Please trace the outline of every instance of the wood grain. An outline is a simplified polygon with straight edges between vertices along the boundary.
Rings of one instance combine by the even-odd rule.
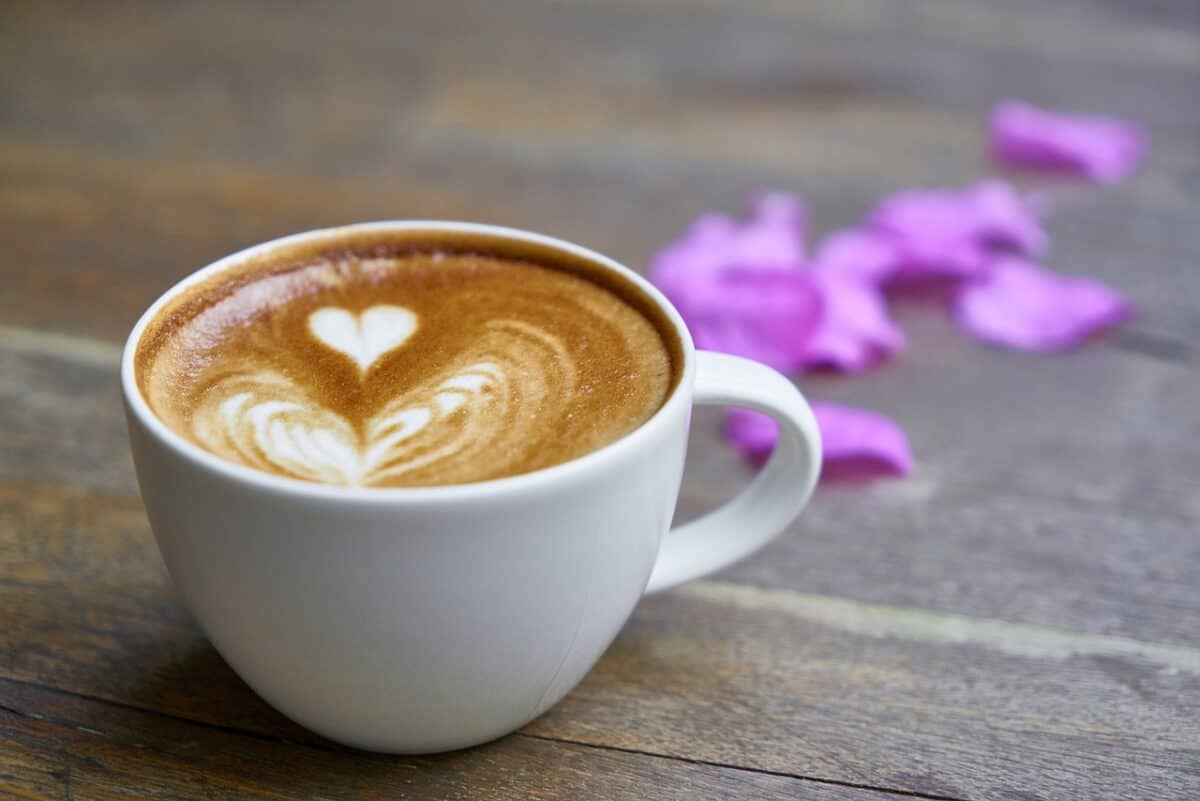
[[[553,739],[856,785],[867,785],[956,798],[1003,798],[1030,786],[1043,798],[1110,798],[1200,791],[1199,649],[1156,647],[1035,627],[970,623],[932,613],[898,613],[862,605],[849,610],[790,593],[703,581],[679,592],[644,602],[615,645],[580,688],[525,732]],[[312,744],[315,739],[278,715],[243,686],[192,625],[170,589],[136,502],[42,486],[8,486],[0,499],[0,606],[11,619],[0,642],[0,677],[237,730]]]
[[[1011,798],[1025,792],[1039,798],[1189,797],[1200,790],[1196,695],[1198,676],[1131,659],[1096,655],[1012,656],[989,648],[942,646],[890,636],[867,640],[779,613],[787,604],[760,603],[755,593],[696,585],[677,594],[644,603],[622,637],[583,685],[529,730],[574,740],[667,753],[688,752],[701,758],[853,781],[866,777],[887,777],[885,785],[960,798]],[[714,726],[738,733],[729,740],[702,736]],[[730,605],[729,595],[745,600]]]
[[[150,4],[128,1],[107,4],[9,3],[0,8],[0,798],[677,798],[952,799],[1194,798],[1200,795],[1200,477],[1199,262],[1200,168],[1200,8],[1189,2],[915,0],[794,3],[783,0],[463,0],[427,5],[368,0],[327,8],[260,3]],[[911,341],[901,361],[856,380],[805,376],[809,396],[875,408],[896,417],[910,434],[920,469],[907,481],[823,485],[805,516],[766,551],[717,577],[646,602],[584,685],[523,733],[471,752],[429,759],[389,759],[344,752],[285,720],[247,689],[207,643],[171,590],[136,498],[115,376],[119,343],[145,305],[179,277],[232,250],[296,230],[365,219],[439,216],[515,225],[567,237],[643,269],[653,252],[705,209],[733,210],[762,187],[801,192],[811,204],[814,233],[852,224],[883,194],[907,185],[964,184],[988,173],[980,126],[992,102],[1010,95],[1057,107],[1130,117],[1149,127],[1154,152],[1132,182],[1108,189],[1012,176],[1053,199],[1051,267],[1098,276],[1131,294],[1140,312],[1135,325],[1072,354],[1044,359],[983,349],[954,332],[936,301],[906,299],[894,309]],[[693,517],[737,491],[751,471],[720,442],[718,411],[697,413],[679,516]]]
[[[849,381],[823,377],[804,382],[811,397],[871,406],[893,415],[908,429],[920,463],[916,475],[904,481],[824,485],[803,517],[766,551],[723,575],[753,584],[1108,634],[1198,645],[1200,542],[1196,542],[1200,417],[1192,409],[1200,377],[1191,367],[1107,348],[1086,349],[1066,357],[1038,360],[979,350],[924,313],[911,321],[912,351],[905,365]],[[0,331],[1,475],[127,495],[135,492],[114,367],[74,339],[15,338]],[[752,470],[719,440],[720,416],[705,410],[697,414],[679,510],[681,520],[710,509],[747,481]]]
[[[0,298],[0,316],[7,322],[118,339],[156,295],[187,273],[238,248],[294,231],[368,219],[446,217],[515,225],[561,236],[596,248],[642,270],[655,250],[679,234],[693,216],[713,207],[736,213],[748,195],[767,186],[800,192],[811,202],[817,232],[855,224],[881,196],[906,184],[966,184],[983,176],[975,144],[969,157],[952,159],[943,140],[930,141],[926,155],[896,151],[892,143],[821,128],[808,134],[767,121],[760,139],[771,129],[829,167],[824,171],[729,165],[721,152],[683,162],[656,151],[593,159],[588,147],[543,141],[535,156],[519,148],[494,150],[500,134],[482,142],[444,128],[428,130],[428,144],[397,143],[395,155],[367,180],[274,174],[259,167],[235,169],[223,162],[177,162],[32,145],[21,140],[0,140],[0,239],[10,253],[0,271],[14,291]],[[1200,243],[1183,233],[1200,209],[1194,190],[1176,184],[1195,172],[1200,160],[1152,168],[1133,186],[1103,192],[1050,188],[1057,210],[1049,225],[1056,246],[1048,263],[1062,271],[1097,275],[1128,292],[1143,312],[1136,326],[1184,343],[1200,331],[1193,310],[1198,294],[1188,266],[1200,253]],[[845,142],[845,161],[853,165],[880,156],[918,171],[908,176],[870,167],[863,172],[838,168],[824,141]],[[897,120],[855,120],[851,114],[846,126],[876,131],[894,130]],[[518,130],[507,136],[514,144],[536,139],[533,132]],[[661,125],[657,137],[670,144],[673,127]],[[736,132],[722,128],[711,135],[727,141]],[[116,271],[127,278],[118,284],[103,277]],[[740,109],[729,114],[746,126]]]
[[[1160,98],[1189,95],[1200,73],[1198,37],[1149,16],[1114,33],[1103,16],[1054,19],[1028,8],[998,13],[976,4],[923,1],[902,17],[873,2],[804,10],[776,3],[734,10],[712,3],[685,13],[674,3],[585,4],[522,0],[499,11],[479,2],[409,14],[407,25],[385,25],[394,10],[373,3],[334,21],[231,3],[212,15],[178,6],[140,16],[116,11],[56,16],[52,4],[10,11],[0,81],[0,241],[11,255],[5,320],[118,338],[145,304],[173,279],[237,247],[304,228],[372,218],[450,216],[520,225],[580,240],[638,266],[707,207],[735,210],[750,191],[773,186],[806,194],[819,231],[854,223],[882,194],[908,184],[966,183],[988,173],[980,125],[989,103],[1008,94],[1131,116],[1154,129],[1154,157],[1132,185],[1102,190],[1054,185],[1053,267],[1101,276],[1131,293],[1144,313],[1138,325],[1180,344],[1200,335],[1191,265],[1200,253],[1189,223],[1200,212],[1194,178],[1200,165],[1200,128],[1188,106]],[[120,287],[99,278],[117,270],[130,278]],[[318,60],[307,57],[317,39],[329,44]],[[272,57],[261,65],[247,54],[258,47]],[[961,60],[975,65],[970,71],[944,68]]]
[[[663,799],[744,799],[811,799],[815,801],[891,800],[901,796],[809,782],[792,778],[514,736],[467,752],[429,757],[368,756],[324,744],[298,745],[274,738],[252,737],[8,681],[0,681],[0,734],[6,745],[0,753],[0,796],[5,798],[54,799],[160,798],[165,799],[281,799],[285,798],[368,799],[631,799],[644,798],[648,790]]]
[[[869,97],[909,96],[959,107],[980,108],[1002,92],[1036,87],[1045,102],[1073,103],[1133,116],[1186,139],[1196,133],[1194,114],[1162,98],[1186,96],[1200,60],[1194,29],[1144,14],[1048,13],[1031,1],[999,10],[982,3],[919,0],[900,14],[880,0],[814,6],[787,3],[583,2],[520,0],[499,6],[477,0],[414,9],[377,1],[356,3],[337,17],[289,12],[262,4],[216,3],[205,9],[153,6],[132,14],[127,6],[66,15],[56,3],[14,8],[6,13],[12,67],[46,63],[53,68],[10,78],[4,86],[20,99],[10,117],[28,124],[55,122],[74,114],[67,128],[90,136],[126,137],[146,148],[190,144],[235,151],[257,148],[282,161],[312,155],[311,148],[337,135],[355,137],[366,147],[396,130],[388,125],[407,110],[405,102],[445,75],[512,75],[542,83],[583,83],[597,75],[614,84],[648,81],[671,87],[722,86],[748,93],[770,90],[796,103],[820,95],[811,89],[840,82]],[[284,144],[262,124],[240,137],[229,122],[262,123],[265,100],[282,123],[311,122],[313,130]],[[137,123],[153,114],[161,121],[155,130],[137,129]],[[79,108],[52,100],[77,94],[86,102]],[[163,100],[161,106],[142,105],[145,95]],[[1105,81],[1097,80],[1096,69],[1110,65]],[[332,105],[316,109],[314,99],[327,99]]]

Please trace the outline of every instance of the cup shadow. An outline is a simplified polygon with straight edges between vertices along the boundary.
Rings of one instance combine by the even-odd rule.
[[[210,643],[197,630],[187,643],[158,642],[153,657],[149,654],[127,673],[138,677],[129,688],[131,705],[202,724],[295,742],[309,742],[330,746],[334,744],[300,726],[277,711],[258,695],[234,672]]]
[[[294,722],[273,708],[242,680],[198,630],[184,647],[159,642],[155,650],[160,654],[158,660],[142,660],[136,672],[138,679],[130,688],[130,705],[207,726],[218,727],[234,735],[243,734],[275,740],[282,744],[312,747],[348,758],[363,769],[373,764],[383,769],[401,762],[420,765],[436,772],[439,766],[450,768],[464,759],[474,760],[472,753],[491,748],[492,743],[454,752],[416,756],[394,756],[359,750],[329,740]],[[498,743],[512,738],[502,738]]]
[[[146,719],[143,734],[158,750],[183,755],[200,771],[211,771],[214,782],[238,785],[245,781],[277,786],[300,797],[327,796],[335,789],[373,797],[383,789],[433,797],[457,797],[463,786],[488,787],[496,783],[495,766],[498,760],[519,764],[542,764],[545,745],[535,740],[511,736],[465,750],[431,755],[387,755],[358,750],[330,741],[300,726],[273,709],[236,675],[210,643],[197,630],[184,648],[162,640],[145,644],[161,657],[157,662],[142,662],[128,703],[166,716]],[[188,726],[198,724],[204,729],[189,731]]]

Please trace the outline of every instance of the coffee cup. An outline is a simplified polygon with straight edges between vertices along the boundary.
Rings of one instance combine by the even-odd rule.
[[[316,733],[351,746],[388,753],[426,753],[462,748],[503,736],[542,714],[578,683],[613,640],[641,598],[721,569],[761,548],[795,518],[808,500],[821,468],[820,437],[810,408],[791,382],[765,365],[728,355],[696,350],[680,314],[648,281],[607,257],[568,242],[514,229],[455,222],[404,221],[337,228],[337,236],[419,231],[522,243],[569,256],[628,282],[662,313],[679,345],[680,374],[663,405],[644,423],[615,442],[561,464],[499,479],[457,485],[390,488],[329,486],[274,475],[220,459],[173,431],[157,417],[138,386],[135,359],[143,334],[179,293],[276,249],[330,236],[330,231],[315,231],[275,240],[226,257],[187,277],[156,301],[133,328],[123,353],[121,382],[135,467],[148,518],[173,581],[205,634],[233,669],[271,705]],[[671,530],[693,405],[744,406],[770,415],[780,424],[780,441],[762,471],[739,495],[708,515]]]

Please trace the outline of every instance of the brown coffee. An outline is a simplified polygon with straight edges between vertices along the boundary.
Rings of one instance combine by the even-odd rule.
[[[148,327],[137,349],[137,383],[155,414],[175,432],[221,458],[274,474],[321,483],[378,487],[423,486],[468,483],[520,474],[568,461],[613,442],[642,424],[660,408],[679,377],[679,345],[660,309],[633,284],[581,258],[542,247],[476,234],[333,232],[320,239],[274,249],[177,294]]]

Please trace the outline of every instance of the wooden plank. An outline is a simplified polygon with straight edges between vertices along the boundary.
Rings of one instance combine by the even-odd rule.
[[[820,229],[855,220],[881,194],[908,183],[966,182],[987,171],[979,128],[987,103],[1001,92],[1084,106],[1137,116],[1152,126],[1156,150],[1147,171],[1127,188],[1061,194],[1053,263],[1063,270],[1095,274],[1129,290],[1145,311],[1140,325],[1187,342],[1200,333],[1192,271],[1200,246],[1190,224],[1199,206],[1187,176],[1196,168],[1200,123],[1188,98],[1200,70],[1200,35],[1148,18],[1139,26],[1081,19],[1051,21],[1032,7],[999,13],[985,4],[922,2],[901,18],[874,1],[809,9],[776,4],[757,10],[718,4],[684,13],[672,4],[560,4],[524,0],[497,11],[487,4],[413,13],[396,29],[379,23],[389,9],[367,5],[336,20],[233,5],[214,15],[185,7],[50,18],[31,8],[12,14],[0,83],[0,129],[7,134],[0,229],[9,256],[11,293],[0,309],[7,320],[117,338],[162,285],[217,255],[276,234],[353,219],[448,215],[516,224],[574,237],[640,266],[693,215],[708,207],[736,208],[745,193],[766,185],[801,190],[813,200]],[[316,69],[303,44],[318,35],[332,47]],[[217,60],[239,73],[235,83],[192,67]],[[60,144],[68,158],[14,145],[23,141]],[[475,61],[505,42],[505,58]],[[40,45],[53,23],[57,51]],[[130,290],[102,277],[119,270]],[[179,72],[162,73],[163,53]],[[236,42],[215,33],[239,29]],[[253,62],[255,46],[272,57]],[[211,46],[234,48],[222,58]],[[630,63],[630,52],[653,55]]]
[[[1,147],[0,216],[7,253],[0,269],[9,289],[0,296],[0,320],[99,336],[115,341],[123,337],[146,306],[175,281],[224,254],[286,233],[347,222],[409,215],[464,217],[462,208],[440,199],[438,190],[421,191],[421,207],[396,203],[396,194],[350,192],[313,181],[296,181],[229,169],[181,170],[167,165],[160,174],[119,159],[98,164],[79,154],[57,151],[44,163],[28,148]]]
[[[3,596],[5,677],[38,683],[244,729],[303,739],[306,735],[254,696],[208,645],[174,595],[148,529],[139,501],[66,492],[49,487],[30,487],[19,493],[10,488],[0,525],[0,592]]]
[[[962,336],[939,310],[906,310],[901,316],[910,340],[908,352],[884,369],[850,378],[816,374],[800,378],[800,387],[810,398],[874,408],[893,416],[908,431],[919,465],[911,480],[880,484],[879,489],[936,507],[942,486],[966,486],[1029,497],[1058,499],[1096,508],[1140,511],[1154,517],[1195,519],[1200,511],[1194,492],[1200,481],[1200,415],[1192,402],[1199,377],[1193,365],[1153,359],[1100,345],[1082,347],[1074,352],[1040,357],[988,349]],[[729,474],[715,461],[707,467],[718,472],[712,488],[728,483]]]
[[[0,425],[4,433],[0,446],[0,471],[10,477],[55,481],[130,494],[136,492],[120,398],[118,368],[120,349],[114,345],[98,346],[85,340],[30,334],[23,330],[0,329]]]
[[[1200,607],[1200,545],[1193,536],[1199,516],[1200,421],[1192,407],[1200,376],[1192,367],[1095,347],[1064,357],[1037,359],[979,350],[939,325],[925,329],[914,325],[913,353],[904,365],[847,382],[827,377],[806,382],[805,389],[813,397],[872,406],[894,415],[910,432],[920,467],[912,478],[866,485],[824,485],[804,517],[767,551],[726,574],[749,583],[1109,634],[1200,645],[1194,621]],[[125,496],[135,493],[120,407],[113,347],[100,354],[89,341],[10,332],[0,337],[0,475],[19,481],[53,482]],[[719,413],[698,412],[678,515],[684,520],[714,506],[747,480],[751,470],[719,441]]]
[[[453,154],[423,167],[410,163],[418,173],[380,187],[358,186],[232,170],[163,166],[147,172],[145,163],[129,159],[97,159],[81,154],[8,145],[0,149],[0,240],[10,247],[0,270],[12,291],[0,296],[0,317],[4,322],[101,336],[112,341],[122,338],[142,310],[170,284],[208,262],[238,248],[298,230],[367,219],[418,217],[471,219],[532,228],[595,245],[598,229],[620,230],[639,213],[611,189],[612,179],[597,175],[582,183],[573,171],[543,172],[534,182],[523,164],[469,162],[453,167]],[[577,202],[581,188],[598,190],[594,201]],[[92,198],[111,198],[112,204],[94,205]],[[420,172],[438,172],[439,178],[420,178]]]
[[[326,744],[297,745],[274,738],[251,737],[0,679],[0,793],[4,798],[53,799],[157,798],[162,799],[259,799],[306,798],[367,800],[372,799],[631,799],[644,798],[650,787],[656,799],[696,799],[782,798],[839,801],[899,799],[888,793],[825,785],[792,778],[514,736],[467,752],[431,757],[389,757],[356,753]]]
[[[1150,360],[1104,348],[1087,348],[1062,357],[1038,358],[982,350],[966,342],[939,318],[911,322],[912,354],[893,368],[849,381],[822,376],[801,383],[811,397],[876,408],[895,416],[909,433],[919,464],[913,477],[870,485],[825,484],[800,520],[764,552],[727,572],[726,577],[749,583],[1047,625],[1100,634],[1121,634],[1158,641],[1200,644],[1200,543],[1196,538],[1200,468],[1200,416],[1193,405],[1195,373],[1189,366]],[[736,455],[715,443],[721,415],[704,410],[693,421],[695,433],[678,512],[683,519],[697,515],[737,489],[745,481],[746,469]]]
[[[381,170],[378,180],[349,182],[285,176],[213,165],[181,165],[0,141],[0,238],[7,250],[0,272],[11,291],[0,295],[0,321],[120,340],[146,305],[173,282],[214,259],[245,246],[298,230],[366,219],[432,217],[471,219],[540,230],[588,244],[642,270],[656,249],[680,233],[692,216],[712,207],[736,212],[745,197],[765,185],[800,191],[809,199],[819,231],[855,223],[881,195],[905,183],[895,175],[836,170],[820,174],[674,161],[659,152],[643,154],[603,150],[594,159],[591,145],[567,146],[546,141],[544,150],[560,154],[550,161],[523,154],[520,137],[472,139],[449,129],[438,135],[435,152],[398,150],[395,168]],[[1195,353],[1189,342],[1200,329],[1194,310],[1199,291],[1189,269],[1200,249],[1189,222],[1200,210],[1195,192],[1158,180],[1170,171],[1163,166],[1132,186],[1104,192],[1059,191],[1051,227],[1056,247],[1048,263],[1060,270],[1095,275],[1128,292],[1142,311],[1135,328],[1167,336],[1181,352]],[[941,181],[969,182],[979,175],[972,157],[941,160]],[[888,152],[887,144],[862,139],[846,155]],[[937,182],[936,172],[910,176],[917,183]]]
[[[911,97],[870,97],[868,90],[851,82],[784,102],[755,85],[733,89],[715,84],[674,86],[609,84],[584,78],[545,87],[495,73],[442,81],[418,102],[409,131],[421,138],[478,142],[478,147],[515,154],[537,151],[545,162],[563,158],[684,164],[703,170],[753,170],[785,180],[795,176],[816,180],[835,176],[844,183],[875,185],[966,181],[995,170],[986,161],[983,125],[987,109],[974,106],[964,109],[927,104]],[[1135,190],[1157,205],[1165,205],[1167,187],[1185,188],[1169,171],[1196,162],[1195,148],[1169,138],[1157,143],[1150,169],[1154,179],[1138,181]]]
[[[0,10],[0,280],[0,322],[119,339],[142,307],[174,278],[233,248],[301,228],[372,217],[443,216],[485,219],[560,233],[639,265],[694,214],[766,185],[804,191],[816,204],[818,228],[850,222],[881,193],[909,182],[963,182],[984,171],[976,126],[991,99],[1005,94],[1131,116],[1151,125],[1156,155],[1138,180],[1116,191],[1057,191],[1054,265],[1130,288],[1143,311],[1138,327],[1109,345],[1052,361],[977,351],[929,313],[902,309],[914,351],[900,366],[853,382],[805,380],[813,396],[877,406],[909,428],[922,465],[914,479],[849,490],[823,488],[805,520],[768,551],[725,575],[759,587],[706,581],[647,604],[586,684],[524,736],[444,762],[384,766],[317,747],[280,746],[278,737],[312,740],[252,696],[205,643],[169,591],[132,492],[109,344],[0,327],[0,647],[0,675],[259,734],[256,740],[0,680],[0,783],[26,796],[117,795],[133,785],[168,796],[279,797],[300,764],[314,767],[310,795],[465,794],[490,781],[502,797],[545,795],[628,797],[649,784],[680,796],[860,797],[858,790],[821,791],[821,782],[892,787],[932,798],[1194,797],[1200,788],[1197,631],[1200,577],[1196,380],[1195,190],[1200,122],[1190,98],[1200,67],[1195,12],[1175,6],[1058,5],[917,0],[900,15],[882,0],[836,3],[520,0],[503,5],[466,1],[419,9],[364,2],[335,17],[265,6],[114,6],[62,15],[46,4]],[[680,509],[688,516],[711,506],[748,475],[719,445],[704,415]],[[745,774],[683,760],[743,765],[788,776]],[[665,755],[615,754],[534,737]],[[595,776],[618,776],[613,793],[601,793]]]
[[[701,582],[642,604],[622,636],[580,688],[525,733],[559,740],[939,797],[985,799],[1013,798],[1023,790],[1044,798],[1186,797],[1200,791],[1200,649],[890,607],[719,582]],[[0,507],[0,606],[7,618],[0,641],[0,677],[267,736],[309,742],[312,738],[280,718],[244,687],[191,625],[169,587],[135,502],[47,487],[8,487]]]
[[[1067,58],[1120,56],[1127,59],[1192,64],[1198,59],[1190,44],[1190,31],[1200,20],[1200,13],[1191,5],[1175,0],[1162,0],[1132,5],[1113,0],[1058,0],[1050,5],[1032,0],[1014,0],[1001,9],[982,2],[934,2],[914,2],[911,11],[913,24],[925,23],[940,35],[952,35],[965,41],[980,37],[981,43],[1002,44],[1017,50],[1031,49],[1051,52],[1066,51]],[[794,18],[834,25],[883,28],[897,25],[886,0],[849,0],[834,7],[801,6],[782,0],[751,0],[736,7],[748,13],[789,14]],[[718,9],[731,9],[728,0],[610,0],[570,0],[575,5],[593,3],[669,9],[692,8],[699,4]],[[1144,45],[1145,51],[1133,51],[1120,45],[1132,39]]]
[[[706,3],[512,2],[500,7],[479,0],[415,9],[378,2],[356,4],[334,18],[319,14],[290,13],[262,4],[223,3],[210,8],[115,7],[106,13],[56,15],[53,7],[14,9],[6,13],[8,68],[26,68],[2,86],[13,96],[10,115],[44,131],[64,128],[125,136],[151,146],[161,141],[188,140],[214,148],[274,150],[281,158],[312,153],[294,137],[268,137],[266,124],[255,134],[234,137],[228,116],[259,122],[267,100],[283,125],[312,116],[312,97],[328,98],[313,134],[352,136],[369,150],[406,100],[444,74],[506,72],[542,83],[577,80],[583,75],[606,75],[610,81],[658,80],[675,84],[770,85],[786,98],[803,97],[810,81],[836,75],[884,96],[906,94],[971,108],[1023,87],[1039,90],[1043,99],[1136,116],[1186,137],[1196,132],[1194,112],[1162,98],[1188,96],[1200,56],[1193,28],[1093,13],[1057,19],[1033,3],[1000,11],[983,2],[914,1],[902,15],[880,0],[829,5]],[[160,123],[156,130],[136,130],[142,95],[152,94],[164,102],[151,108]],[[84,105],[46,103],[46,98],[80,97]],[[310,58],[316,40],[326,45],[319,60]],[[40,46],[51,33],[56,49]]]
[[[991,641],[964,635],[961,619],[930,617],[924,637],[882,628],[882,636],[865,639],[840,626],[825,627],[791,611],[803,606],[789,593],[701,583],[643,604],[617,643],[581,687],[529,730],[558,737],[659,753],[688,753],[701,758],[855,781],[868,776],[889,786],[958,798],[1190,798],[1200,792],[1200,713],[1195,649],[1174,664],[1068,648],[1038,648],[1048,632],[1016,634],[1002,651]],[[858,622],[888,610],[857,608],[849,618]],[[728,739],[705,736],[716,729],[737,733]]]
[[[1197,522],[1172,520],[1145,514],[962,488],[942,492],[932,504],[897,489],[896,493],[864,493],[847,490],[821,491],[803,519],[763,552],[722,574],[722,579],[945,612],[998,618],[1103,635],[1121,635],[1165,643],[1200,644],[1196,621],[1200,619],[1200,545],[1196,541]]]

